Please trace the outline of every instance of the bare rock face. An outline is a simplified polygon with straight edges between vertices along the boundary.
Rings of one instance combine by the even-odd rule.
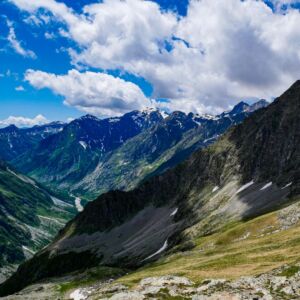
[[[192,282],[188,279],[184,277],[174,276],[169,275],[169,276],[156,277],[152,277],[146,278],[141,281],[139,286],[140,286],[141,289],[151,286],[157,286],[161,287],[173,285],[178,285],[189,286],[193,285],[193,282]]]
[[[208,279],[197,285],[185,277],[169,275],[160,277],[151,277],[142,279],[137,286],[131,289],[121,284],[117,284],[113,282],[104,284],[99,288],[94,287],[77,290],[71,294],[71,299],[76,300],[80,298],[72,297],[72,295],[81,295],[81,300],[88,299],[122,300],[159,299],[165,299],[175,297],[179,299],[206,300],[247,300],[251,299],[264,300],[299,299],[300,291],[300,264],[292,266],[284,266],[259,276],[251,276],[243,277],[233,281],[222,279]]]

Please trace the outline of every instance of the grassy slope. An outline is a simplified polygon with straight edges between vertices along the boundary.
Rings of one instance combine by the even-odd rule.
[[[170,275],[186,276],[198,285],[205,279],[214,278],[236,279],[242,276],[256,275],[264,273],[286,264],[292,266],[285,270],[282,276],[288,276],[292,275],[299,270],[299,267],[293,267],[293,264],[300,261],[300,222],[285,230],[280,222],[280,214],[282,210],[278,210],[255,218],[247,221],[243,221],[227,223],[221,230],[213,234],[203,237],[194,238],[194,248],[187,251],[174,253],[174,249],[170,251],[161,259],[128,274],[127,271],[116,268],[112,268],[101,266],[87,270],[79,275],[75,275],[69,280],[64,281],[57,287],[61,293],[67,296],[70,290],[81,288],[93,285],[108,278],[118,277],[125,273],[128,275],[120,277],[117,282],[130,287],[136,287],[141,280],[147,277]],[[300,197],[293,200],[299,205]]]
[[[132,286],[145,277],[160,276],[169,274],[185,276],[197,283],[201,282],[204,278],[223,278],[232,279],[247,275],[255,275],[263,273],[273,269],[286,263],[293,263],[300,260],[300,223],[285,230],[280,230],[281,227],[277,212],[272,212],[245,222],[228,223],[220,232],[204,237],[194,239],[195,246],[192,250],[169,255],[134,272],[117,280],[127,285]]]

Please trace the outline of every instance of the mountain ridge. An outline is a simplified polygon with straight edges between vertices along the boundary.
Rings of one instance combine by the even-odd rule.
[[[174,112],[165,117],[159,110],[149,109],[145,111],[134,111],[119,117],[110,118],[101,120],[91,115],[87,115],[73,121],[64,127],[62,131],[45,139],[35,148],[16,159],[12,163],[23,172],[37,179],[53,188],[70,189],[72,193],[91,199],[100,193],[113,189],[128,189],[133,188],[142,180],[173,166],[181,161],[198,148],[204,147],[211,143],[229,127],[240,122],[252,113],[246,110],[236,114],[212,116],[204,116],[190,113]]]

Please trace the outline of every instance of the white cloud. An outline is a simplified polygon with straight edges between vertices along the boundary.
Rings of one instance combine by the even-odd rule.
[[[51,39],[55,39],[55,37],[56,37],[54,33],[49,32],[45,32],[44,37],[45,35],[45,38],[50,40]]]
[[[0,127],[6,127],[6,126],[14,124],[15,125],[18,127],[31,127],[35,125],[40,125],[44,124],[49,123],[49,119],[48,121],[43,115],[40,114],[33,118],[28,118],[20,116],[10,116],[6,119],[2,120],[0,120]]]
[[[15,90],[18,91],[25,91],[25,88],[24,87],[20,85],[20,86],[15,87]]]
[[[25,79],[33,86],[38,89],[47,88],[51,89],[53,92],[64,97],[66,105],[74,106],[83,111],[99,115],[108,115],[121,114],[136,109],[142,109],[150,105],[150,100],[145,97],[145,96],[138,86],[132,83],[119,78],[116,78],[110,75],[101,73],[89,72],[80,73],[76,70],[71,70],[65,75],[57,75],[39,71],[28,70],[25,75]]]
[[[294,81],[300,77],[300,13],[296,10],[290,9],[283,14],[280,10],[275,14],[263,1],[217,0],[190,0],[187,17],[179,17],[170,12],[162,11],[156,3],[150,1],[130,0],[105,0],[101,3],[86,5],[80,15],[65,5],[54,0],[10,0],[20,8],[26,10],[32,14],[41,15],[40,7],[51,12],[56,19],[63,23],[66,28],[58,33],[77,42],[77,50],[70,49],[69,53],[75,66],[105,69],[120,69],[145,78],[153,85],[154,91],[153,97],[170,99],[169,108],[202,112],[218,112],[227,108],[242,98],[269,98],[279,95]],[[276,6],[293,1],[283,0],[273,0]],[[68,100],[74,96],[65,91],[64,95]],[[102,109],[98,102],[92,109]],[[65,100],[72,105],[76,101]],[[168,52],[165,46],[167,42],[169,46]],[[88,109],[85,105],[80,108]]]
[[[36,16],[34,15],[31,15],[27,16],[24,20],[24,22],[30,25],[32,25],[41,26],[42,24],[42,20]]]
[[[36,58],[36,54],[33,51],[25,49],[22,45],[20,41],[19,42],[16,36],[15,31],[13,27],[12,22],[8,21],[7,20],[8,29],[9,27],[9,32],[7,38],[8,42],[15,52],[25,57],[28,57],[34,59]]]

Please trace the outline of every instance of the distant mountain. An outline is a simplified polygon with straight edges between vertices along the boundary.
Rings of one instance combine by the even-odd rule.
[[[241,104],[237,104],[229,113],[216,116],[189,114],[177,111],[170,114],[160,122],[142,132],[126,142],[105,158],[105,161],[100,161],[96,168],[79,182],[71,187],[79,194],[89,193],[93,192],[94,195],[114,189],[128,190],[133,188],[143,180],[148,178],[156,174],[159,174],[181,162],[197,149],[205,147],[212,143],[230,127],[244,120],[252,111],[249,104],[240,110]]]
[[[53,196],[39,184],[30,178],[19,173],[2,161],[0,161],[0,282],[9,275],[17,266],[17,265],[33,255],[38,250],[49,243],[61,227],[74,215],[75,211],[72,205],[66,202],[60,200]]]
[[[13,163],[21,170],[42,182],[62,188],[69,189],[72,185],[81,181],[84,176],[93,171],[100,161],[104,161],[109,153],[120,147],[123,143],[159,122],[163,119],[158,111],[149,109],[142,112],[134,111],[126,114],[121,117],[110,118],[102,120],[90,115],[87,115],[73,121],[64,127],[63,130],[41,141],[36,148],[17,158]]]
[[[168,114],[152,109],[140,112],[134,111],[117,118],[110,118],[101,120],[93,116],[88,115],[74,121],[64,127],[61,131],[42,140],[36,147],[17,158],[13,163],[18,169],[43,183],[56,188],[64,189],[81,196],[91,199],[103,192],[113,189],[127,190],[135,187],[140,181],[160,173],[182,161],[194,151],[213,142],[231,126],[239,123],[254,111],[254,107],[241,102],[234,107],[232,111],[216,116],[188,114],[179,111]],[[268,105],[264,104],[257,105],[258,108]]]
[[[65,124],[60,122],[54,122],[47,124],[38,126],[38,125],[31,128],[19,128],[14,125],[9,126],[4,128],[0,128],[0,158],[4,160],[9,161],[30,150],[38,144],[42,140],[50,135],[58,132],[62,130]]]

